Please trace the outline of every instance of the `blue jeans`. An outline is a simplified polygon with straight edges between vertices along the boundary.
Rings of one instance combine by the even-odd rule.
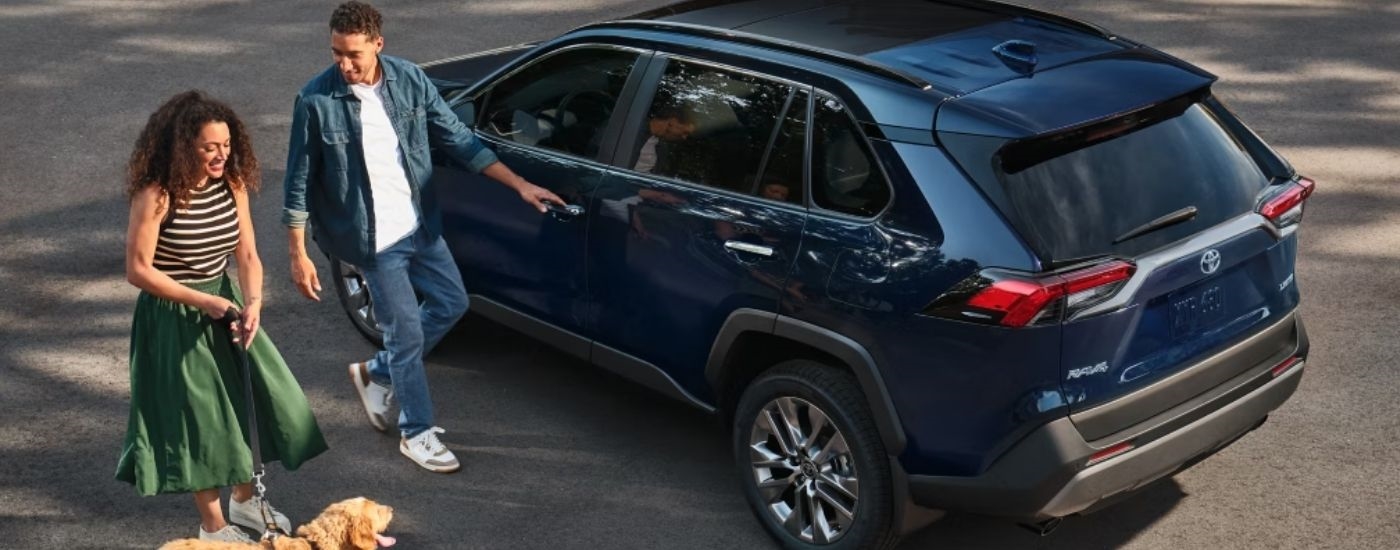
[[[468,298],[458,269],[443,238],[428,238],[421,226],[417,231],[376,254],[376,268],[361,270],[372,297],[375,317],[384,333],[384,348],[368,364],[371,380],[382,385],[392,385],[400,410],[398,426],[403,437],[410,438],[434,426],[433,409],[422,358],[435,347],[468,309]]]

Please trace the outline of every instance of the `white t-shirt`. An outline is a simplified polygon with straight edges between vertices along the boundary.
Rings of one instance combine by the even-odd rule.
[[[361,102],[360,116],[362,129],[363,154],[369,178],[375,218],[376,252],[381,251],[412,233],[419,225],[418,215],[412,200],[412,192],[402,164],[397,134],[385,110],[383,99],[380,95],[384,81],[382,77],[375,85],[350,84],[351,91]]]

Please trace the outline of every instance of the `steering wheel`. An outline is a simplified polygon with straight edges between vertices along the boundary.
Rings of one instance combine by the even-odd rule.
[[[602,90],[575,90],[563,96],[555,109],[553,116],[556,127],[562,129],[565,115],[568,106],[579,98],[590,98],[595,101],[601,100],[606,110],[610,110],[611,106],[616,103],[616,98],[607,92]]]

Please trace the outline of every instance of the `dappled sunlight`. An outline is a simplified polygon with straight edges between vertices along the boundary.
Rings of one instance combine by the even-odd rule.
[[[1362,221],[1355,221],[1327,232],[1315,232],[1308,235],[1315,249],[1335,257],[1339,255],[1344,262],[1353,262],[1360,259],[1391,261],[1400,260],[1400,247],[1387,246],[1386,243],[1400,242],[1400,211],[1391,214]]]
[[[101,304],[118,303],[127,303],[134,304],[139,290],[123,281],[100,280],[77,280],[65,281],[61,280],[50,282],[58,282],[66,287],[64,297],[75,303],[85,302]]]
[[[292,119],[290,112],[285,113],[262,113],[250,116],[244,118],[245,124],[254,128],[269,128],[279,130],[289,127]]]
[[[629,0],[596,0],[576,1],[564,3],[550,0],[524,0],[509,2],[492,2],[464,3],[456,9],[463,13],[479,15],[558,15],[562,13],[572,13],[605,10],[614,10],[619,7],[636,3]]]
[[[1174,3],[1203,6],[1212,8],[1231,7],[1245,7],[1253,9],[1275,8],[1279,9],[1298,8],[1314,9],[1327,8],[1354,8],[1358,5],[1352,0],[1174,0]]]
[[[71,59],[60,62],[56,61],[43,63],[27,68],[23,66],[15,67],[8,82],[22,87],[39,88],[61,88],[82,77],[85,71],[89,71],[92,67],[86,67],[84,63],[73,63]]]
[[[214,39],[206,34],[196,34],[187,36],[163,35],[142,35],[126,37],[115,41],[118,45],[129,46],[164,54],[184,54],[206,56],[226,56],[247,53],[250,43],[243,41]]]
[[[616,456],[610,453],[555,447],[507,446],[452,445],[453,449],[476,455],[490,455],[507,458],[535,461],[546,461],[579,465],[598,465],[607,463]],[[444,437],[450,443],[451,437]]]
[[[52,388],[63,393],[78,390],[86,394],[124,400],[128,397],[127,367],[129,336],[123,335],[104,338],[95,338],[89,341],[86,346],[69,349],[33,349],[21,350],[11,358],[15,366],[43,372],[53,378],[45,382],[63,384]],[[108,423],[109,419],[94,419],[102,424]]]
[[[146,547],[195,527],[187,496],[141,500],[112,477],[127,418],[130,320],[138,290],[125,281],[122,264],[127,211],[121,182],[132,142],[151,110],[172,93],[193,87],[207,90],[234,105],[253,135],[265,186],[253,205],[265,272],[265,324],[297,379],[333,449],[293,475],[272,467],[278,505],[305,517],[338,493],[366,494],[399,507],[410,533],[447,532],[517,531],[516,546],[569,546],[610,539],[632,547],[696,546],[748,548],[768,540],[744,503],[723,428],[699,413],[599,372],[504,327],[471,317],[427,360],[444,441],[462,456],[465,471],[454,478],[422,474],[398,454],[398,433],[378,434],[368,427],[343,365],[373,353],[345,320],[321,256],[322,302],[301,299],[288,281],[281,188],[292,102],[307,79],[331,63],[325,20],[336,3],[160,0],[16,0],[0,4],[0,19],[18,61],[9,70],[0,177],[7,206],[0,257],[0,395],[9,421],[0,424],[0,461],[10,472],[0,484],[0,529],[30,545]],[[1081,18],[1200,65],[1222,77],[1214,91],[1318,186],[1299,234],[1298,282],[1315,347],[1303,390],[1262,429],[1217,458],[1094,516],[1071,518],[1054,538],[1039,539],[1006,521],[958,514],[911,539],[903,548],[1107,548],[1230,547],[1282,540],[1281,545],[1326,546],[1367,525],[1390,526],[1394,449],[1383,445],[1339,450],[1315,426],[1375,441],[1394,431],[1395,385],[1382,366],[1397,318],[1393,281],[1400,273],[1400,66],[1383,52],[1400,47],[1400,1],[1385,0],[1013,0]],[[585,22],[638,12],[663,2],[624,0],[425,1],[385,3],[387,53],[422,62],[551,36]],[[1277,522],[1242,522],[1240,509],[1271,504]],[[1278,525],[1303,521],[1314,539],[1279,539]],[[120,534],[116,541],[87,542],[88,533]],[[488,546],[503,539],[482,537],[459,543]],[[460,523],[434,524],[449,509]],[[1340,475],[1359,470],[1369,484]]]
[[[1272,17],[1295,18],[1306,18],[1322,16],[1333,16],[1363,7],[1350,0],[1159,0],[1154,2],[1105,2],[1083,8],[1086,12],[1098,13],[1125,21],[1138,23],[1179,22],[1206,22],[1216,25],[1231,25],[1238,21],[1248,22],[1249,16],[1241,16],[1267,10]],[[1107,25],[1107,21],[1103,19],[1094,19],[1095,24]],[[1110,26],[1110,30],[1122,30]]]
[[[182,0],[66,0],[16,5],[0,6],[0,19],[20,19],[77,15],[82,16],[95,17],[104,22],[113,23],[118,21],[137,22],[149,15],[149,12],[183,8],[189,6],[189,2]],[[233,4],[242,3],[241,0],[206,0],[200,3],[204,5]]]
[[[1382,189],[1400,198],[1400,190],[1393,185],[1400,174],[1400,149],[1380,147],[1292,146],[1287,148],[1286,155],[1298,168],[1308,167],[1307,175],[1319,180],[1319,194],[1326,194],[1331,188],[1351,182],[1372,181]]]
[[[1240,87],[1244,85],[1307,85],[1329,80],[1357,83],[1384,84],[1400,95],[1400,70],[1361,65],[1349,60],[1336,60],[1307,62],[1278,71],[1260,71],[1254,69],[1230,52],[1212,48],[1178,48],[1168,52],[1210,70],[1222,78],[1222,84],[1228,87]]]
[[[49,17],[71,13],[77,10],[67,7],[49,3],[45,4],[34,4],[10,6],[0,6],[0,18],[12,19],[21,18],[26,18]]]
[[[0,505],[4,505],[4,510],[0,514],[0,518],[41,518],[47,521],[62,519],[70,515],[66,511],[67,507],[61,498],[49,491],[39,489],[19,487],[20,488],[7,488],[6,498],[0,500]]]

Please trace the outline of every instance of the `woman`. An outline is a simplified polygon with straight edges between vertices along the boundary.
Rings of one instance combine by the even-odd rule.
[[[126,244],[127,281],[141,289],[133,317],[130,362],[131,403],[126,439],[115,477],[134,485],[140,495],[191,492],[201,519],[199,539],[247,542],[251,539],[239,528],[226,523],[220,505],[220,488],[232,485],[229,520],[260,531],[265,525],[251,487],[252,459],[247,437],[242,376],[232,345],[244,345],[248,352],[263,461],[279,461],[291,471],[327,448],[301,389],[267,336],[259,331],[263,279],[249,208],[249,193],[258,189],[259,169],[243,124],[229,107],[195,90],[174,96],[149,117],[129,161],[127,181],[130,213]],[[231,306],[241,311],[241,323],[233,328],[218,321]],[[237,259],[238,286],[226,274],[230,255]],[[273,513],[278,525],[290,532],[291,527],[285,515]]]

